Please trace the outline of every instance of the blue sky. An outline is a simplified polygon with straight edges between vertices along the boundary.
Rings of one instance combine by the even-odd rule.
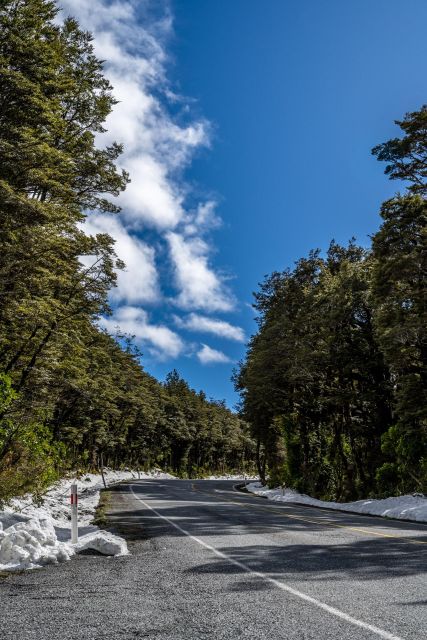
[[[89,232],[107,231],[117,239],[117,252],[128,266],[112,296],[113,316],[102,323],[114,334],[116,325],[134,335],[144,354],[143,365],[159,379],[176,367],[192,386],[233,405],[237,399],[230,380],[232,368],[244,354],[244,342],[255,330],[250,295],[265,274],[287,267],[314,247],[326,248],[332,238],[345,243],[353,234],[362,245],[379,226],[378,206],[398,188],[384,177],[382,167],[370,154],[371,147],[398,133],[392,121],[421,106],[426,100],[427,6],[424,0],[326,0],[190,0],[152,1],[66,0],[60,5],[94,33],[96,51],[106,62],[106,70],[120,102],[107,122],[108,131],[99,141],[100,145],[114,139],[126,145],[122,163],[131,173],[132,183],[120,200],[122,211],[118,218],[90,214],[87,223]]]

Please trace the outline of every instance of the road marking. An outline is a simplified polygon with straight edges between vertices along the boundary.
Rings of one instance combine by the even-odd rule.
[[[279,509],[274,507],[265,507],[245,502],[241,502],[223,497],[222,496],[221,501],[226,501],[235,505],[248,507],[257,510],[264,511],[270,513],[274,512],[286,518],[303,521],[313,524],[319,524],[326,527],[339,528],[360,532],[365,534],[394,539],[406,543],[421,545],[426,545],[427,541],[417,540],[413,538],[409,538],[393,534],[389,534],[348,525],[339,524],[335,521],[317,520],[312,520],[299,515],[284,513],[283,509]],[[197,488],[193,482],[192,487],[193,490],[210,496],[215,499],[218,499],[211,494]]]
[[[133,490],[133,486],[130,483],[130,489],[135,498],[143,504],[146,508],[150,510],[159,518],[163,519],[176,529],[203,547],[207,549],[222,559],[226,560],[252,576],[263,580],[273,585],[281,590],[289,593],[343,620],[353,625],[371,632],[385,640],[402,640],[402,638],[394,635],[384,630],[355,618],[292,587],[261,572],[253,570],[245,564],[233,558],[197,537],[191,534],[167,517],[161,514],[136,494]]]

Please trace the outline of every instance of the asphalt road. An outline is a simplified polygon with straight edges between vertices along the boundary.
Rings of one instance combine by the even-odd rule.
[[[113,528],[127,537],[132,556],[115,558],[85,555],[59,566],[53,566],[0,580],[0,640],[28,638],[40,640],[128,640],[147,637],[154,640],[237,639],[359,640],[375,638],[413,640],[427,637],[427,526],[272,502],[234,491],[233,482],[207,481],[150,480],[121,485],[112,492],[110,519]]]

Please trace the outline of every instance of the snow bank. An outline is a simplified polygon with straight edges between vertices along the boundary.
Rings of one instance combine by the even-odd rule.
[[[46,519],[31,518],[26,521],[20,521],[4,530],[0,523],[0,570],[13,570],[34,568],[47,564],[68,560],[72,554],[71,550],[67,544],[58,541],[52,522]]]
[[[92,520],[99,501],[100,490],[104,488],[101,474],[84,474],[78,479],[71,478],[62,480],[54,484],[43,497],[43,505],[39,507],[35,505],[31,495],[18,499],[12,500],[10,507],[6,508],[5,512],[0,512],[0,522],[4,513],[11,512],[38,518],[45,517],[52,520],[56,530],[63,528],[68,529],[66,533],[69,539],[70,519],[70,488],[73,483],[77,483],[79,498],[79,527],[88,527]],[[156,471],[138,474],[134,471],[117,471],[106,469],[104,473],[107,486],[112,485],[124,480],[151,478],[174,478],[170,475]],[[94,526],[90,530],[95,530]]]
[[[384,499],[369,499],[346,503],[341,503],[322,501],[300,493],[291,489],[285,489],[283,493],[281,489],[268,489],[264,487],[258,482],[246,485],[247,490],[257,495],[264,496],[271,500],[279,502],[289,502],[314,506],[349,512],[380,516],[388,518],[421,522],[427,522],[427,498],[420,495],[407,495],[396,497],[391,497]]]
[[[101,475],[87,473],[78,480],[64,479],[55,484],[46,494],[42,506],[35,505],[31,495],[13,500],[10,506],[0,513],[0,570],[11,571],[36,568],[49,564],[54,564],[68,560],[75,554],[90,549],[106,555],[124,555],[128,553],[126,542],[121,538],[90,524],[99,501],[100,490],[104,487]],[[79,497],[79,542],[75,545],[71,544],[70,488],[73,482],[77,482]],[[130,471],[118,471],[106,470],[104,475],[108,486],[122,480],[137,479],[138,473]],[[155,471],[150,473],[140,473],[139,478],[172,478],[173,476]]]
[[[227,474],[223,475],[212,475],[204,479],[211,480],[240,480],[244,481],[246,479],[247,481],[252,480],[254,480],[258,478],[258,476],[252,476],[246,475],[246,476],[239,474]]]

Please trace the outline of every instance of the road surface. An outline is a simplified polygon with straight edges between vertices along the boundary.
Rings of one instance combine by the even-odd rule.
[[[231,639],[343,640],[347,639],[424,640],[427,636],[427,526],[272,502],[236,491],[230,481],[145,480],[121,485],[112,490],[109,516],[112,528],[127,537],[132,556],[113,558],[85,555],[59,566],[53,566],[0,580],[0,639],[5,640],[33,639],[42,640],[127,640],[142,638],[156,640]]]

